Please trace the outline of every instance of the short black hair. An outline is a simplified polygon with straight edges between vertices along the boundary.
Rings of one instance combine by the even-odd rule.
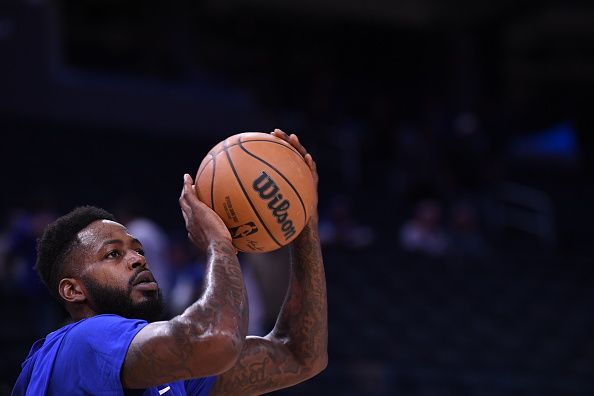
[[[65,270],[67,260],[74,247],[78,242],[77,235],[80,231],[95,221],[100,220],[108,220],[115,221],[115,217],[110,213],[103,209],[92,206],[82,206],[76,208],[70,212],[51,223],[46,227],[42,236],[37,240],[37,259],[35,268],[42,281],[55,298],[60,299],[58,291],[58,285]]]

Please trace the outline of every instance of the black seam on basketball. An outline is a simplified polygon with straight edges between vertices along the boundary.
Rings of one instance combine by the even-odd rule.
[[[239,142],[229,145],[228,148],[231,147],[238,145],[241,145],[241,143],[258,142],[266,142],[276,144],[281,146],[292,151],[294,153],[301,157],[303,156],[295,149],[287,144],[283,144],[283,143],[272,140],[262,139],[257,139],[241,141],[241,137],[239,137]]]
[[[228,148],[227,141],[225,141],[223,150],[225,151],[229,163],[239,185],[252,209],[262,225],[274,242],[280,247],[283,245],[279,243],[270,231],[258,212],[255,207],[248,195],[238,175],[233,162],[229,153]]]
[[[212,158],[213,166],[211,184],[211,208],[213,211],[215,207],[214,202],[214,183],[215,179],[216,161],[217,161],[216,157],[211,154]]]
[[[239,141],[239,145],[241,149],[254,158],[262,162],[272,169],[286,181],[292,189],[298,198],[302,206],[304,214],[304,225],[307,221],[307,210],[301,197],[298,191],[288,179],[288,178],[281,173],[277,168],[265,160],[259,157],[251,152],[243,146],[240,136]],[[252,141],[248,141],[244,143],[251,142]]]

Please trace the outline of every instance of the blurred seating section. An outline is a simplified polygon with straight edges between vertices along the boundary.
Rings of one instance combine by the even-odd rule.
[[[161,226],[173,238],[185,235],[177,202],[184,172],[193,173],[209,148],[230,134],[251,130],[268,131],[277,127],[296,132],[317,161],[320,174],[320,226],[328,282],[330,363],[326,371],[314,379],[274,395],[407,396],[584,396],[594,394],[594,208],[591,93],[594,87],[594,9],[585,3],[482,1],[272,2],[268,1],[131,2],[80,0],[0,1],[0,163],[3,183],[0,199],[0,347],[0,396],[8,394],[32,342],[66,322],[65,311],[50,299],[32,270],[35,241],[47,222],[77,205],[94,204],[114,211],[131,194],[142,203],[143,215]],[[178,250],[183,260],[192,255]]]

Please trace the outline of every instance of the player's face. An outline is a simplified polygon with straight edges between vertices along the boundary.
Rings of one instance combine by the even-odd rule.
[[[116,314],[129,318],[137,318],[153,321],[158,319],[163,309],[163,301],[161,292],[152,274],[148,268],[141,243],[127,232],[126,228],[121,224],[106,220],[100,220],[92,223],[79,233],[81,270],[80,278],[86,291],[89,305],[97,314],[107,313]]]

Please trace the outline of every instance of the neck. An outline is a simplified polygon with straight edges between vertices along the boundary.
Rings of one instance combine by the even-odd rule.
[[[98,314],[91,309],[91,308],[86,305],[81,306],[79,305],[67,305],[66,308],[70,315],[73,321],[77,321],[95,316]]]

